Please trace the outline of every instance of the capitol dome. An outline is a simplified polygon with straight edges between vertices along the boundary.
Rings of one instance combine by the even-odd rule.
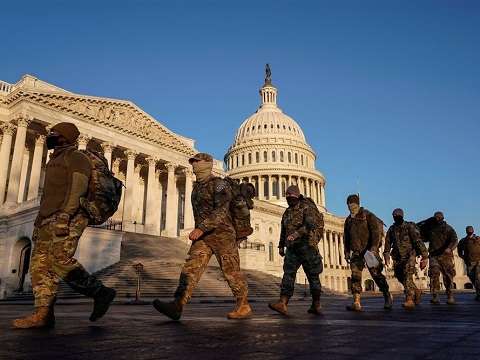
[[[325,208],[325,177],[315,169],[316,154],[307,142],[304,133],[296,121],[284,113],[277,105],[277,88],[271,83],[271,74],[268,66],[264,85],[260,90],[261,103],[257,111],[243,122],[237,132],[233,143],[225,156],[225,160],[228,176],[254,184],[257,190],[257,198],[278,204],[286,205],[285,193],[288,186],[292,184],[298,185],[303,194],[313,199],[320,207]]]

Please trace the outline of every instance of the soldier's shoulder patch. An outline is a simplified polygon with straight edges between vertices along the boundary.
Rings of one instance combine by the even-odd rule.
[[[221,180],[219,181],[218,181],[215,187],[215,192],[223,192],[227,187],[227,185],[225,181]]]

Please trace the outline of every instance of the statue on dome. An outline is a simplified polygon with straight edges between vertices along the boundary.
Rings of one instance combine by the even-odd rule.
[[[267,84],[271,85],[271,71],[270,66],[267,62],[265,69],[265,84]]]

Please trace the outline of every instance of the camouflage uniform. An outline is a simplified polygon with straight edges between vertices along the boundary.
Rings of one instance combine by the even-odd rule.
[[[350,259],[350,265],[352,273],[351,282],[351,291],[354,295],[362,293],[362,272],[365,266],[365,262],[364,255],[367,250],[374,252],[379,263],[377,267],[368,269],[373,279],[384,295],[389,294],[389,287],[386,278],[382,273],[383,267],[383,263],[378,253],[379,248],[381,244],[382,231],[379,219],[372,213],[362,207],[353,218],[350,214],[345,221],[344,228],[344,240],[345,256],[347,259],[352,251]]]
[[[193,242],[189,251],[188,257],[181,272],[179,284],[174,297],[183,304],[188,302],[195,287],[207,266],[211,256],[215,255],[223,273],[233,293],[236,298],[247,298],[248,288],[245,278],[240,270],[238,246],[237,248],[235,229],[233,225],[229,207],[232,196],[230,188],[224,179],[212,176],[202,182],[195,182],[192,193],[192,203],[195,221],[195,227],[203,231],[204,235],[199,239]]]
[[[403,285],[406,296],[413,297],[418,290],[413,279],[415,272],[416,259],[417,255],[421,255],[424,259],[428,259],[428,251],[421,239],[420,233],[415,223],[405,221],[400,225],[394,224],[388,229],[385,240],[384,254],[391,255],[393,261],[394,273],[399,282]]]
[[[310,284],[310,290],[312,294],[321,292],[321,285],[319,276],[323,270],[323,265],[321,256],[318,249],[318,243],[323,233],[324,225],[323,216],[318,210],[313,201],[300,196],[300,201],[296,206],[287,208],[282,218],[279,248],[287,247],[283,268],[284,273],[281,285],[281,296],[291,297],[294,292],[294,286],[297,272],[300,266],[302,266]],[[296,239],[291,242],[286,240],[290,234],[296,234]]]
[[[429,267],[430,287],[432,294],[436,294],[440,289],[440,274],[443,274],[443,279],[447,294],[451,294],[454,278],[456,274],[454,260],[453,250],[454,250],[457,245],[458,241],[457,235],[454,229],[444,221],[441,222],[432,226],[429,230],[424,233],[424,241],[429,243]],[[445,252],[448,248],[452,251],[450,254]],[[419,226],[422,227],[424,223],[420,223]]]
[[[42,196],[39,213],[36,220],[32,239],[34,245],[31,263],[31,270],[32,286],[35,299],[35,307],[51,306],[55,301],[59,281],[59,277],[63,279],[75,290],[87,296],[93,297],[102,287],[102,283],[89,274],[74,257],[78,242],[84,230],[88,224],[88,218],[79,206],[79,196],[75,197],[76,185],[73,177],[79,174],[88,180],[91,171],[89,159],[73,145],[62,148],[56,149],[47,165],[44,192]]]
[[[480,298],[480,238],[474,234],[461,239],[458,245],[458,255],[464,260],[467,270],[467,274],[470,280],[476,291],[477,298]]]

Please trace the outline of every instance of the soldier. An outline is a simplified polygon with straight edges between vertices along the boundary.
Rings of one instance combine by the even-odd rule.
[[[294,291],[295,277],[301,264],[309,282],[312,299],[312,304],[307,313],[319,315],[321,310],[320,300],[321,290],[321,285],[319,276],[323,269],[322,259],[319,253],[318,247],[318,243],[323,233],[324,224],[323,216],[319,211],[315,204],[311,199],[305,198],[301,195],[298,187],[294,185],[288,188],[286,192],[286,198],[289,206],[283,215],[281,225],[281,232],[279,244],[279,252],[280,256],[285,257],[283,267],[284,273],[281,285],[280,299],[278,302],[269,304],[269,308],[286,316],[288,302]],[[287,250],[285,254],[285,246]]]
[[[466,229],[467,236],[460,240],[458,244],[458,255],[464,260],[467,270],[467,274],[470,280],[476,291],[476,295],[475,300],[480,302],[480,238],[474,234],[474,230],[473,226],[467,226]]]
[[[47,165],[44,189],[40,204],[39,213],[36,219],[32,240],[34,245],[30,271],[35,302],[35,310],[33,314],[24,318],[13,321],[13,327],[18,328],[34,328],[51,327],[55,325],[54,306],[60,277],[75,290],[80,293],[94,299],[94,308],[89,320],[95,321],[104,315],[107,311],[116,294],[115,290],[106,287],[98,280],[87,272],[79,262],[73,257],[80,237],[88,224],[89,218],[80,206],[80,198],[86,196],[91,172],[91,164],[89,158],[83,153],[77,150],[77,139],[80,133],[74,124],[64,122],[53,126],[47,137],[46,143],[48,149],[55,149]]]
[[[406,300],[403,305],[405,309],[410,310],[420,303],[421,297],[421,290],[416,287],[413,278],[415,271],[416,260],[417,254],[421,255],[420,269],[422,270],[426,267],[428,259],[428,251],[421,238],[418,228],[414,222],[408,222],[404,221],[404,213],[402,209],[396,208],[392,214],[395,223],[388,229],[385,240],[384,254],[385,264],[389,266],[390,260],[390,255],[393,259],[394,275],[404,287]]]
[[[239,256],[235,231],[230,210],[230,203],[232,199],[231,189],[226,181],[212,174],[213,164],[213,157],[203,153],[199,153],[189,160],[196,178],[192,194],[192,201],[195,223],[195,229],[189,234],[189,238],[192,242],[188,257],[180,275],[179,284],[174,296],[174,301],[167,303],[156,299],[153,303],[155,309],[174,320],[180,320],[183,308],[189,301],[192,293],[206,267],[212,255],[215,255],[223,273],[237,301],[235,310],[226,315],[230,319],[242,319],[250,316],[252,311],[247,299],[248,287],[244,275],[240,272]]]
[[[379,248],[381,245],[382,231],[382,223],[374,214],[360,206],[360,202],[359,195],[348,195],[347,203],[350,213],[345,222],[344,227],[344,240],[345,258],[350,264],[352,273],[351,280],[351,289],[353,296],[353,304],[346,307],[349,311],[361,311],[360,295],[362,291],[362,272],[365,266],[365,254],[368,250],[374,254],[378,262],[377,266],[368,269],[373,279],[383,294],[385,302],[383,307],[389,311],[393,305],[393,298],[389,291],[389,287],[386,279],[382,272],[383,268],[383,264],[379,254]]]
[[[457,235],[454,229],[444,221],[444,216],[442,212],[436,211],[434,216],[417,224],[419,226],[424,242],[429,242],[429,266],[430,288],[432,295],[431,304],[440,304],[438,293],[440,289],[440,273],[442,273],[447,295],[447,304],[452,305],[456,303],[452,292],[455,273],[455,268],[453,251],[457,245],[458,241]]]

